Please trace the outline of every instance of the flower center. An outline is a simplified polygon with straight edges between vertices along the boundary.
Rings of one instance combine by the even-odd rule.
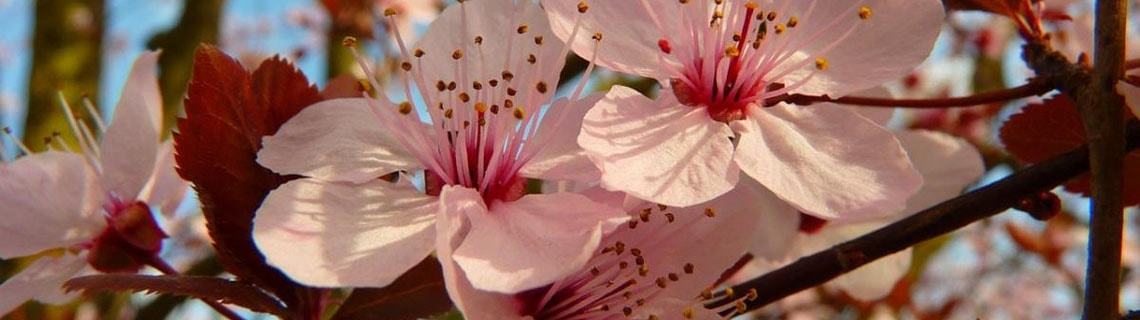
[[[724,122],[745,119],[748,105],[758,104],[762,106],[774,104],[789,93],[800,88],[812,78],[829,67],[829,61],[823,57],[857,29],[853,26],[844,26],[854,21],[868,20],[872,15],[871,9],[858,0],[846,8],[844,15],[825,17],[814,13],[819,1],[773,1],[771,8],[761,8],[756,1],[715,0],[711,1],[679,1],[679,23],[666,25],[669,21],[659,20],[657,9],[646,0],[641,0],[643,6],[663,36],[656,42],[661,56],[679,62],[679,68],[670,72],[673,76],[669,83],[673,93],[682,104],[706,108],[713,119]],[[817,22],[812,28],[804,28],[804,23]],[[802,17],[791,11],[802,11]],[[823,6],[834,5],[825,0]]]

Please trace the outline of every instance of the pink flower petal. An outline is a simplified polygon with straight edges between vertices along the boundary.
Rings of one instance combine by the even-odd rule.
[[[444,10],[430,26],[421,39],[414,47],[425,52],[423,58],[414,58],[418,68],[422,67],[425,85],[431,86],[440,81],[444,83],[457,82],[458,92],[477,93],[472,88],[474,80],[486,85],[493,79],[518,90],[535,90],[537,83],[543,80],[551,89],[557,84],[558,74],[565,60],[562,54],[562,45],[552,32],[546,15],[539,6],[529,1],[497,0],[480,0],[453,5]],[[478,63],[463,63],[464,69],[457,68],[456,53]],[[532,101],[548,102],[555,90],[549,90]],[[533,64],[526,61],[533,54],[536,60]],[[513,76],[510,80],[503,76],[505,71]],[[475,40],[478,35],[483,43],[478,45]],[[538,108],[527,104],[526,108]],[[420,90],[436,90],[426,88]]]
[[[733,146],[730,138],[734,135],[726,124],[712,120],[704,109],[681,106],[670,93],[666,92],[656,101],[652,101],[630,88],[615,86],[606,97],[587,113],[578,142],[602,172],[602,185],[608,189],[622,191],[643,199],[672,206],[688,206],[710,200],[733,189],[740,171],[732,161]]]
[[[911,165],[905,153],[892,133],[868,120],[834,104],[822,104],[809,107],[800,107],[783,104],[763,109],[753,106],[747,120],[733,122],[733,126],[741,135],[735,159],[740,168],[780,197],[804,213],[830,219],[840,218],[854,219],[897,212],[904,207],[906,199],[915,193],[921,185],[923,179]]]
[[[327,182],[314,179],[300,179],[289,182],[270,193],[257,213],[254,222],[253,236],[258,247],[265,255],[269,264],[279,268],[298,282],[319,287],[382,287],[422,260],[433,249],[436,198],[421,194],[407,184],[395,185],[381,180],[355,185]]]
[[[458,310],[462,312],[465,319],[479,320],[486,319],[513,319],[518,318],[519,305],[513,295],[478,290],[473,287],[465,274],[454,260],[454,250],[460,246],[470,231],[470,225],[465,217],[474,214],[487,214],[481,197],[474,189],[451,187],[445,187],[445,191],[441,194],[440,201],[443,205],[437,217],[436,230],[436,254],[440,261],[447,290],[452,301]]]
[[[105,190],[117,196],[123,201],[132,201],[138,199],[138,195],[150,177],[155,164],[158,145],[162,106],[157,83],[157,63],[158,53],[145,53],[136,60],[121,95],[113,117],[100,143],[100,154],[102,158],[102,173],[100,177]]]
[[[150,179],[139,198],[148,204],[160,208],[163,215],[169,217],[173,216],[177,207],[181,204],[187,193],[189,188],[189,183],[181,179],[175,169],[175,165],[172,141],[167,141],[160,146],[155,167]]]
[[[0,215],[0,259],[31,255],[47,249],[66,247],[90,240],[105,224],[99,212],[103,198],[95,176],[79,155],[59,152],[46,152],[26,156],[6,165],[0,164],[0,201],[3,205]]]
[[[419,166],[419,162],[405,152],[390,134],[396,134],[385,129],[371,109],[368,102],[362,98],[337,99],[320,102],[303,110],[283,125],[275,135],[266,137],[262,140],[263,148],[258,154],[258,163],[278,173],[303,175],[329,181],[364,183],[394,171],[412,169]]]
[[[495,202],[488,211],[473,210],[466,213],[471,224],[469,233],[455,251],[454,258],[474,287],[481,290],[505,293],[516,293],[548,284],[580,268],[590,257],[600,242],[602,235],[628,220],[629,216],[623,211],[596,203],[581,195],[569,193],[527,195],[514,202]],[[453,205],[444,203],[445,210]],[[456,189],[448,188],[444,192]]]
[[[977,181],[984,172],[985,168],[980,154],[972,145],[965,141],[947,134],[930,131],[908,131],[899,133],[897,136],[912,162],[925,181],[918,193],[908,199],[907,207],[903,212],[909,215],[928,208],[934,205],[958,195],[969,185]]]
[[[714,202],[721,202],[727,210],[755,215],[759,223],[751,233],[757,235],[750,249],[751,253],[758,257],[771,260],[785,258],[794,247],[794,243],[799,234],[800,212],[750,177],[745,176],[734,190]]]
[[[553,124],[561,119],[557,127],[544,127],[543,137],[550,136],[539,153],[522,168],[520,172],[523,176],[547,180],[565,180],[594,183],[600,179],[600,171],[586,155],[584,150],[579,146],[577,139],[581,129],[584,116],[590,108],[604,97],[600,94],[596,94],[573,102],[563,99],[554,103],[547,112],[543,125]]]
[[[62,304],[78,295],[77,293],[64,294],[62,286],[65,282],[82,271],[86,265],[86,260],[79,256],[67,254],[57,257],[45,257],[38,259],[30,265],[0,285],[0,315],[6,314],[29,300],[35,300],[50,304]]]
[[[839,97],[878,86],[885,82],[901,78],[910,72],[928,57],[941,30],[945,14],[941,0],[870,0],[857,3],[842,1],[813,1],[783,0],[774,2],[772,6],[782,8],[787,1],[791,5],[785,12],[802,13],[795,31],[783,35],[793,42],[808,43],[799,53],[801,59],[825,58],[829,61],[827,69],[818,73],[803,87],[796,92],[806,94],[827,94],[833,97]],[[783,79],[767,79],[787,83],[794,83],[807,74],[814,65],[810,63],[803,71]],[[866,7],[871,12],[867,19],[860,19],[857,9]],[[811,15],[804,15],[810,5],[816,6]],[[841,38],[848,30],[853,30],[846,38]],[[824,50],[838,42],[829,52]],[[803,39],[814,35],[820,36],[810,39]],[[839,23],[829,23],[837,18]]]
[[[912,251],[908,249],[889,255],[867,264],[828,283],[828,285],[835,286],[857,299],[864,301],[873,301],[881,298],[890,293],[894,286],[907,272],[910,266]],[[829,226],[822,230],[818,234],[803,236],[800,251],[804,256],[821,251],[871,232],[888,224],[890,220],[884,221],[859,223],[853,224]]]
[[[598,32],[603,33],[603,42],[594,61],[598,65],[620,72],[635,74],[645,77],[667,80],[673,77],[665,68],[681,68],[674,55],[664,55],[658,45],[658,41],[663,38],[663,31],[658,29],[644,8],[641,0],[619,1],[588,1],[589,10],[584,14],[578,12],[578,1],[556,0],[543,0],[543,5],[547,9],[554,32],[558,37],[571,44],[574,51],[580,56],[588,58],[592,56],[598,43],[591,38]],[[681,20],[680,11],[675,2],[665,5],[656,5],[654,10],[667,32],[673,35],[688,31],[683,29],[686,25]],[[569,39],[576,23],[580,18],[579,32],[573,40]],[[648,2],[652,4],[659,4],[653,1]]]

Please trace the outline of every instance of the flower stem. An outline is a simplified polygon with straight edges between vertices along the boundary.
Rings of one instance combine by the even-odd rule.
[[[784,101],[798,105],[808,105],[822,102],[871,107],[878,107],[928,109],[940,108],[967,107],[993,103],[997,103],[1044,94],[1052,90],[1051,86],[1039,81],[1031,81],[1026,84],[1017,87],[978,94],[964,97],[929,99],[898,99],[867,97],[858,97],[852,96],[837,98],[832,98],[825,96],[816,96],[796,94],[790,96]]]

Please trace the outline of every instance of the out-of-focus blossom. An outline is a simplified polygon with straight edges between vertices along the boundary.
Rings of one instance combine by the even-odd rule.
[[[825,219],[854,218],[900,210],[921,184],[921,178],[909,163],[899,143],[889,131],[870,120],[832,103],[798,107],[781,101],[790,94],[841,96],[872,88],[905,75],[928,56],[945,14],[939,1],[870,1],[857,3],[826,1],[731,1],[716,2],[696,1],[651,5],[646,1],[602,1],[594,2],[546,1],[556,34],[570,42],[578,54],[588,56],[595,50],[587,34],[600,31],[605,37],[595,63],[612,69],[658,79],[666,88],[655,102],[627,88],[616,87],[587,114],[578,142],[602,171],[602,186],[659,203],[680,206],[698,204],[725,193],[738,184],[740,170],[799,211]]]
[[[7,164],[0,164],[0,201],[5,209],[0,214],[0,259],[34,255],[48,250],[61,249],[37,260],[18,274],[0,285],[0,313],[5,313],[30,299],[51,303],[62,303],[72,296],[64,294],[60,286],[72,276],[90,269],[106,272],[134,272],[149,261],[139,261],[139,254],[157,254],[165,235],[154,220],[150,206],[156,206],[166,213],[172,212],[186,192],[186,185],[174,172],[170,143],[159,144],[159,129],[162,107],[156,77],[157,53],[145,53],[136,60],[111,122],[100,141],[95,141],[89,127],[72,125],[83,154],[55,151],[27,155]],[[56,148],[70,151],[68,146],[60,144]]]
[[[505,0],[482,0],[450,6],[413,48],[402,45],[401,77],[405,84],[404,102],[392,102],[389,97],[328,100],[305,109],[273,135],[264,139],[258,162],[276,172],[310,177],[286,183],[268,196],[255,219],[254,240],[269,262],[298,281],[317,286],[385,286],[434,250],[436,214],[454,207],[447,193],[476,194],[480,209],[455,213],[471,226],[450,254],[476,288],[510,294],[548,284],[584,266],[600,243],[602,235],[630,219],[624,212],[573,193],[523,195],[524,176],[552,180],[590,180],[598,174],[574,141],[585,109],[601,97],[578,98],[583,84],[568,98],[551,103],[566,49],[551,32],[545,13],[534,3]],[[377,179],[395,172],[425,170],[427,195],[405,181],[394,183]]]

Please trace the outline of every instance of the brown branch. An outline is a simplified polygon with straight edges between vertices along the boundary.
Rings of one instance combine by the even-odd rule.
[[[1016,204],[1022,198],[1050,189],[1087,171],[1089,166],[1088,149],[1083,147],[1021,170],[997,182],[942,203],[875,231],[831,248],[800,259],[793,263],[733,287],[733,292],[747,292],[754,288],[758,294],[754,299],[740,300],[745,310],[753,310],[803,290],[817,286],[875,260],[910,247],[919,243],[953,231],[980,220],[1002,212]],[[1129,129],[1129,149],[1140,147],[1140,122],[1133,120]],[[706,304],[707,308],[717,308],[736,303],[735,299],[723,297]],[[733,309],[726,312],[738,311]]]
[[[808,105],[823,102],[870,107],[933,108],[967,107],[1008,101],[1028,97],[1040,95],[1051,91],[1053,87],[1041,81],[1034,80],[1024,85],[1013,88],[989,92],[963,97],[931,99],[897,99],[866,97],[851,97],[831,98],[827,96],[816,96],[797,94],[791,95],[784,101],[799,105]]]
[[[1089,239],[1089,252],[1085,293],[1084,319],[1107,319],[1120,317],[1119,303],[1123,217],[1123,204],[1124,128],[1120,118],[1121,97],[1116,93],[1115,86],[1123,76],[1125,51],[1125,27],[1127,19],[1127,0],[1102,0],[1097,2],[1096,14],[1094,64],[1091,82],[1086,83],[1077,98],[1089,144],[1092,182],[1092,206]]]

